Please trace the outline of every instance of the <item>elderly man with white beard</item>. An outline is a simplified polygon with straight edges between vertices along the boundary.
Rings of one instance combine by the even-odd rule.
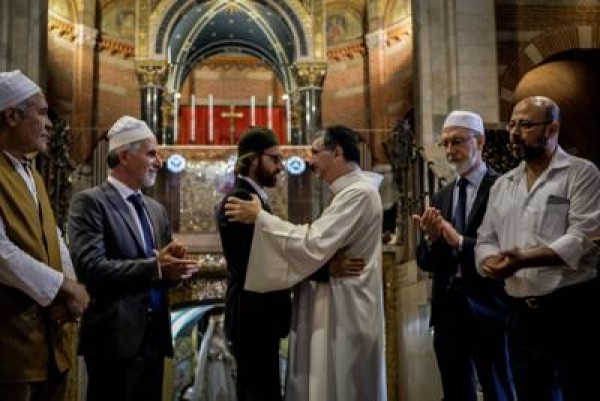
[[[417,261],[420,268],[433,274],[431,325],[434,329],[434,348],[441,377],[444,401],[477,401],[477,378],[481,386],[485,401],[514,401],[514,393],[507,355],[507,348],[504,322],[506,311],[506,297],[502,281],[481,277],[475,269],[474,252],[478,228],[484,216],[490,188],[499,175],[483,162],[482,153],[485,137],[483,122],[478,114],[467,111],[453,111],[447,117],[443,125],[440,146],[444,147],[449,162],[459,176],[432,196],[431,203],[420,216],[413,216],[416,224],[425,233],[417,249]]]

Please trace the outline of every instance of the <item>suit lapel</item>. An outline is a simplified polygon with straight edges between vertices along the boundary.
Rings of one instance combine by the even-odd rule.
[[[453,213],[452,214],[453,198],[454,188],[456,184],[456,180],[453,180],[450,185],[446,186],[442,191],[440,198],[442,202],[442,210],[443,217],[447,220],[451,222]]]
[[[135,240],[139,248],[144,252],[145,252],[142,238],[140,233],[130,212],[129,208],[117,190],[113,186],[106,182],[102,186],[102,187],[107,199],[114,207],[114,208],[120,215],[125,222],[131,234]]]
[[[480,209],[485,207],[487,202],[488,197],[489,189],[493,181],[488,170],[484,176],[479,186],[478,191],[475,198],[468,217],[466,226],[466,230],[468,230],[474,219]]]
[[[160,222],[161,217],[158,210],[150,205],[151,203],[146,195],[144,195],[144,203],[146,207],[146,210],[150,219],[153,230],[156,248],[158,249],[167,244],[162,244],[162,239],[160,235],[161,231],[160,230]]]

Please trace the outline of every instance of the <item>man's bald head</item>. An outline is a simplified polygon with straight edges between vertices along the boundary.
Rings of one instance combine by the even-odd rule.
[[[560,109],[556,103],[556,102],[549,98],[544,96],[532,96],[523,99],[516,104],[515,108],[522,105],[532,106],[539,109],[543,111],[544,119],[548,121],[560,121]]]

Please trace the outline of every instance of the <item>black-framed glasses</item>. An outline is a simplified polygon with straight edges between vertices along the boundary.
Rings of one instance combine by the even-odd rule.
[[[284,158],[283,157],[281,154],[275,154],[265,153],[263,152],[262,154],[269,157],[272,161],[272,162],[276,164],[283,163]]]
[[[520,120],[514,121],[516,120],[512,120],[507,124],[506,128],[509,132],[510,131],[520,128],[528,130],[536,126],[545,125],[552,123],[552,120],[538,121]]]
[[[446,148],[451,145],[452,146],[458,146],[463,144],[474,138],[474,135],[470,135],[466,137],[455,137],[448,139],[443,140],[438,143],[438,147]]]

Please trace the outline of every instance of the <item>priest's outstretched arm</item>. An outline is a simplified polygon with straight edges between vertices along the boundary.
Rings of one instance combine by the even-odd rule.
[[[323,212],[322,216],[310,225],[295,225],[262,211],[258,200],[246,201],[229,197],[226,207],[226,215],[233,221],[248,223],[255,223],[254,235],[246,281],[246,289],[257,291],[269,291],[291,287],[309,277],[341,249],[356,241],[357,236],[368,235],[364,227],[368,220],[370,205],[374,200],[364,192],[358,190],[341,193],[332,204]],[[351,265],[355,275],[359,275],[365,264],[360,258],[362,255],[347,254],[351,257],[346,264]]]

